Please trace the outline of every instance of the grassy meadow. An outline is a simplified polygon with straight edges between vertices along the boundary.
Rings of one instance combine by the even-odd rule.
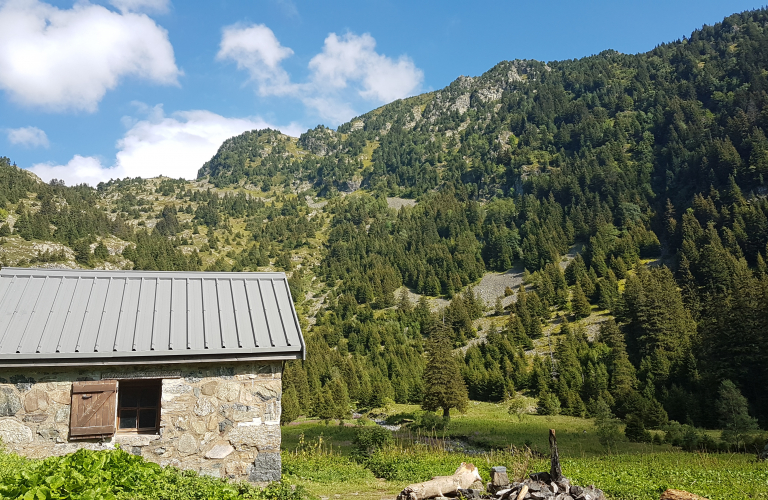
[[[739,499],[768,498],[768,463],[756,461],[754,454],[711,454],[683,452],[671,446],[621,442],[609,450],[600,444],[592,420],[560,416],[523,415],[522,419],[508,415],[505,405],[472,402],[466,414],[455,414],[445,430],[428,432],[403,429],[394,433],[394,444],[367,457],[355,456],[353,442],[358,425],[350,420],[341,425],[303,419],[283,428],[283,466],[285,483],[304,486],[310,494],[320,497],[374,500],[393,498],[407,484],[428,479],[435,475],[451,474],[463,460],[477,465],[485,481],[489,480],[491,466],[507,465],[511,477],[521,478],[532,472],[548,470],[548,429],[555,428],[564,472],[574,483],[583,485],[594,484],[604,490],[611,499],[658,499],[661,492],[668,488],[682,489],[713,499]],[[418,406],[392,405],[385,410],[388,415],[416,412]]]

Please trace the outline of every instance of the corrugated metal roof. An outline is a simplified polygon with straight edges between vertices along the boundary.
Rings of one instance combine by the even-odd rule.
[[[287,359],[304,358],[304,343],[285,273],[231,273],[63,270],[5,268],[0,271],[0,366],[27,364],[120,364],[252,359]]]

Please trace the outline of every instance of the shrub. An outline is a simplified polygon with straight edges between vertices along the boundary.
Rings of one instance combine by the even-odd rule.
[[[537,401],[537,413],[540,415],[557,415],[560,413],[561,407],[559,399],[555,394],[542,390]]]
[[[376,451],[382,449],[385,445],[390,445],[394,442],[392,433],[388,430],[378,426],[368,426],[364,427],[358,427],[353,443],[356,453],[360,455],[370,455]]]
[[[362,465],[346,457],[335,454],[323,454],[283,453],[282,462],[282,473],[287,478],[299,478],[303,480],[310,480],[317,483],[350,482],[357,482],[374,479],[373,474]]]
[[[436,450],[425,450],[421,452],[417,451],[404,449],[389,448],[375,453],[366,459],[366,467],[372,471],[375,476],[389,481],[408,482],[415,482],[428,480],[436,475],[450,475],[455,471],[457,464],[457,455]]]
[[[446,422],[444,418],[432,412],[421,412],[414,415],[414,421],[411,427],[424,430],[431,431],[443,430],[446,426]]]
[[[628,415],[626,418],[626,426],[624,432],[627,439],[631,442],[651,442],[652,438],[651,434],[645,427],[641,418],[635,415]]]
[[[5,498],[87,500],[155,500],[202,499],[233,500],[255,499],[274,500],[300,500],[306,496],[303,489],[292,490],[290,486],[283,484],[273,484],[262,490],[247,483],[230,483],[225,480],[199,475],[192,471],[183,471],[170,467],[164,468],[121,450],[97,451],[82,449],[72,454],[40,460],[10,460],[15,466],[10,472],[0,477],[0,497]],[[1,463],[5,463],[10,455],[2,454]]]
[[[388,425],[403,425],[401,424],[415,421],[416,417],[414,413],[403,412],[401,413],[394,414],[386,417],[385,422]]]
[[[509,414],[517,417],[518,421],[522,421],[524,416],[527,411],[528,407],[527,401],[522,397],[517,394],[514,398],[510,399],[509,403],[510,405],[508,409]]]
[[[624,437],[619,430],[620,420],[616,419],[609,407],[602,398],[598,398],[596,405],[596,412],[595,425],[600,443],[604,446],[608,448],[614,447]]]
[[[665,441],[674,446],[678,446],[687,451],[697,451],[704,450],[717,451],[719,448],[718,444],[701,430],[691,425],[685,424],[680,424],[675,421],[671,421],[665,428],[666,433],[665,437]]]

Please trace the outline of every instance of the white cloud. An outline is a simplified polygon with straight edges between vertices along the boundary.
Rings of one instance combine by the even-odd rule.
[[[375,51],[376,41],[370,34],[356,35],[350,32],[341,37],[332,32],[325,40],[323,50],[310,61],[309,66],[313,73],[311,78],[318,89],[342,89],[355,82],[359,84],[358,92],[365,99],[383,102],[387,102],[410,95],[419,87],[423,79],[423,72],[417,68],[411,59],[403,55],[396,61]]]
[[[286,71],[280,66],[280,62],[293,54],[293,50],[281,45],[272,31],[264,25],[258,25],[244,26],[238,24],[224,27],[220,45],[220,49],[216,56],[217,60],[232,60],[236,62],[239,69],[246,69],[258,86],[259,92],[263,95],[275,94],[280,95],[291,91],[290,79]]]
[[[34,165],[29,169],[47,182],[52,178],[63,179],[69,185],[85,182],[94,186],[100,182],[114,178],[135,177],[139,176],[146,178],[162,175],[177,178],[195,179],[199,168],[214,155],[224,140],[248,130],[269,128],[278,128],[259,118],[229,118],[204,110],[181,111],[166,117],[160,105],[150,109],[148,118],[135,122],[117,144],[119,151],[112,166],[105,166],[96,158],[77,155],[64,166],[47,163]],[[281,129],[290,135],[298,135],[301,130],[296,124]]]
[[[93,157],[84,157],[80,155],[76,155],[65,165],[57,165],[49,163],[43,163],[34,165],[29,169],[42,179],[47,182],[54,178],[64,180],[66,184],[71,186],[84,183],[94,186],[105,179],[104,172],[110,169],[105,169],[97,158]]]
[[[169,42],[167,32],[146,15],[127,12],[120,14],[101,6],[79,1],[70,9],[63,10],[37,0],[10,0],[0,4],[0,88],[5,89],[13,99],[23,103],[58,111],[70,109],[93,112],[107,91],[116,87],[120,79],[127,76],[135,76],[166,85],[177,85],[180,72],[175,63],[173,48]],[[125,4],[161,4],[144,0],[119,0]]]
[[[39,128],[30,126],[31,127],[23,127],[15,129],[6,129],[8,139],[11,144],[18,145],[22,145],[28,147],[40,147],[49,148],[49,141],[45,132]]]
[[[170,7],[170,0],[110,0],[109,3],[123,12],[139,12],[162,13],[168,12]]]
[[[334,33],[329,34],[320,53],[314,56],[309,63],[310,77],[305,83],[292,83],[281,62],[294,53],[290,48],[282,46],[272,31],[264,25],[235,25],[224,28],[220,48],[217,59],[235,61],[240,69],[247,70],[261,95],[293,96],[324,118],[340,123],[355,115],[351,101],[361,99],[381,104],[412,95],[419,89],[423,80],[423,73],[408,56],[401,56],[396,60],[376,52],[376,40],[369,34],[357,35],[350,33],[340,37]]]
[[[273,0],[274,3],[276,3],[287,17],[298,17],[299,13],[298,9],[295,4],[292,0]]]

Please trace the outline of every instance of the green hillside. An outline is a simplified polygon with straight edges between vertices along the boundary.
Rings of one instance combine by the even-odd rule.
[[[193,270],[286,270],[308,342],[308,360],[286,366],[284,412],[330,419],[391,403],[416,404],[422,402],[428,333],[444,329],[452,341],[470,399],[495,402],[521,394],[539,399],[539,412],[589,417],[607,408],[638,428],[662,428],[671,420],[707,428],[750,425],[718,410],[726,395],[741,392],[763,429],[768,427],[768,183],[768,9],[737,14],[644,54],[628,55],[612,51],[568,62],[504,61],[479,77],[460,77],[445,89],[393,102],[332,129],[319,126],[294,139],[272,130],[251,131],[230,139],[200,168],[197,180],[125,179],[88,187],[43,183],[5,158],[0,161],[0,253],[1,265]],[[736,445],[744,439],[736,430],[725,437]]]

